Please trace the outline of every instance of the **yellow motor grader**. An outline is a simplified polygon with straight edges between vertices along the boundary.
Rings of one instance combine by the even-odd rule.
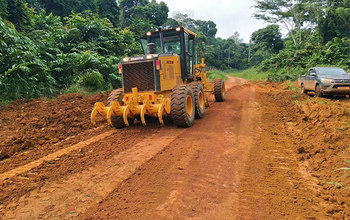
[[[182,27],[164,30],[162,29],[152,32],[147,32],[141,40],[141,44],[144,52],[144,56],[128,57],[124,58],[118,66],[119,72],[122,76],[122,82],[123,88],[112,91],[107,101],[107,105],[101,102],[96,103],[91,114],[91,122],[95,124],[97,114],[105,117],[110,125],[116,128],[121,128],[132,125],[136,119],[146,125],[145,115],[158,118],[160,123],[163,124],[163,116],[171,116],[173,123],[180,127],[189,127],[193,125],[195,117],[198,119],[203,117],[205,112],[205,108],[209,106],[208,98],[213,93],[217,102],[223,102],[225,99],[225,85],[223,79],[218,79],[213,82],[208,82],[203,58],[200,64],[195,65],[195,38],[196,34],[187,29]]]

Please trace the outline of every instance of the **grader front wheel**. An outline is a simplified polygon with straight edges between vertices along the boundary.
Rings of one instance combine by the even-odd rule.
[[[193,125],[195,116],[195,108],[194,97],[193,92],[190,86],[186,85],[181,85],[174,88],[173,87],[171,98],[171,116],[174,123],[175,124],[180,127],[190,127]]]
[[[197,82],[191,82],[190,85],[192,89],[194,95],[195,105],[195,118],[198,119],[203,118],[205,113],[205,95],[203,87],[201,83]]]
[[[221,79],[216,79],[214,82],[214,91],[215,101],[218,102],[224,102],[225,100],[226,93],[225,84],[223,80]]]
[[[117,101],[121,104],[123,101],[124,94],[123,89],[116,89],[111,92],[107,100],[107,106],[109,106],[110,105],[112,101]],[[112,115],[111,118],[112,126],[119,129],[124,128],[127,126],[124,121],[122,116],[118,116]],[[128,119],[129,126],[133,124],[135,119],[133,118]]]

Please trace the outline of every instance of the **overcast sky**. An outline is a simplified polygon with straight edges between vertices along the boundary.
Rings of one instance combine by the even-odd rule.
[[[218,28],[217,37],[225,38],[225,39],[231,36],[236,32],[238,32],[245,42],[249,42],[250,37],[252,33],[256,30],[267,26],[267,24],[253,18],[254,9],[252,7],[254,4],[254,0],[163,0],[168,6],[170,11],[169,16],[171,17],[173,13],[177,11],[184,12],[191,15],[195,19],[207,20],[211,20],[217,24],[217,30]],[[157,0],[158,3],[162,0]]]

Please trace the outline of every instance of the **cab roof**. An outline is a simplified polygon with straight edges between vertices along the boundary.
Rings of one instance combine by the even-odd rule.
[[[178,28],[164,29],[161,31],[165,33],[167,32],[171,32],[178,31],[176,32],[182,31],[186,32],[188,34],[193,36],[197,36],[197,34],[183,27],[176,27]],[[144,35],[145,37],[150,36],[152,36],[154,34],[159,33],[159,31],[151,31],[153,32],[148,32],[144,33]],[[151,33],[150,35],[148,34]]]

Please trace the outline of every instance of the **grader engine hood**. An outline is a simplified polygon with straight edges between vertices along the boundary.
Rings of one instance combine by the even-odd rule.
[[[122,76],[122,82],[125,94],[132,92],[132,88],[138,88],[138,91],[142,92],[147,91],[161,91],[160,76],[161,63],[159,59],[158,60],[158,55],[149,55],[145,56],[141,56],[126,58],[124,58],[121,64]]]

